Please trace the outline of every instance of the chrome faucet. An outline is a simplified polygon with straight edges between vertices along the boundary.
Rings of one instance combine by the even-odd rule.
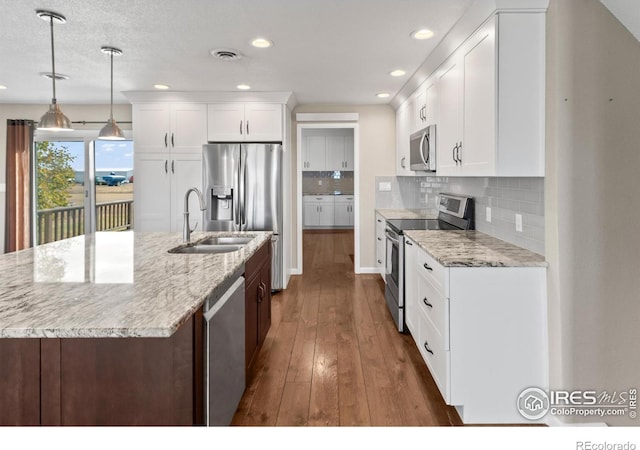
[[[186,243],[190,243],[190,237],[191,233],[197,228],[197,222],[193,229],[190,228],[189,219],[189,205],[188,207],[189,195],[194,191],[198,197],[200,204],[200,210],[203,211],[206,209],[206,206],[204,198],[200,190],[195,187],[192,187],[186,191],[184,202],[184,207],[183,242]]]

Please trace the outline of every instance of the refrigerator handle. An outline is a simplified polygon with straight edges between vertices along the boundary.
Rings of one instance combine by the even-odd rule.
[[[240,221],[240,187],[241,183],[239,166],[241,165],[239,160],[238,163],[234,165],[234,174],[235,184],[233,194],[233,215],[234,225],[235,231],[239,231]],[[238,150],[239,159],[240,159],[241,149]]]
[[[247,169],[246,156],[246,152],[241,150],[241,168],[242,178],[241,182],[242,190],[240,220],[241,231],[244,231],[246,228],[246,214],[247,192],[247,184],[246,175]]]

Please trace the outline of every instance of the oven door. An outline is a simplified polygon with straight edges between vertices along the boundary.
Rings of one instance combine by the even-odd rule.
[[[393,231],[387,228],[385,231],[386,237],[386,256],[385,279],[387,284],[391,286],[394,293],[397,296],[399,285],[400,256],[399,235]]]

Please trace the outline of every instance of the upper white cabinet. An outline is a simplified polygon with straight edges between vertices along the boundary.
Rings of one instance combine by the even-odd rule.
[[[202,151],[202,145],[206,143],[207,135],[206,129],[207,123],[207,114],[206,105],[197,103],[145,103],[141,104],[134,104],[132,110],[133,114],[135,153],[148,152],[159,152],[166,151],[188,153]]]
[[[240,142],[244,141],[259,142],[277,142],[282,141],[282,130],[283,106],[279,104],[263,103],[215,103],[208,105],[208,132],[207,141],[212,142]]]
[[[302,171],[354,171],[354,140],[352,130],[326,129],[328,130],[317,130],[311,131],[302,137]]]
[[[541,12],[500,12],[491,17],[452,54],[436,70],[397,111],[398,157],[405,151],[401,146],[418,124],[436,124],[437,144],[437,175],[450,176],[544,176],[545,66],[545,15]],[[406,103],[412,112],[407,118],[402,110]],[[399,124],[400,116],[404,117],[403,124]]]
[[[410,176],[416,174],[410,170],[409,147],[410,125],[412,110],[412,102],[408,101],[401,105],[396,111],[396,174],[399,176]]]

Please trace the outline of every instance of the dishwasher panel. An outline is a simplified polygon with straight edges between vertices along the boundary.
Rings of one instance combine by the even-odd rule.
[[[240,401],[246,386],[245,361],[245,283],[244,277],[239,277],[227,291],[204,314],[206,329],[206,343],[207,347],[206,362],[206,422],[208,426],[229,425]]]

